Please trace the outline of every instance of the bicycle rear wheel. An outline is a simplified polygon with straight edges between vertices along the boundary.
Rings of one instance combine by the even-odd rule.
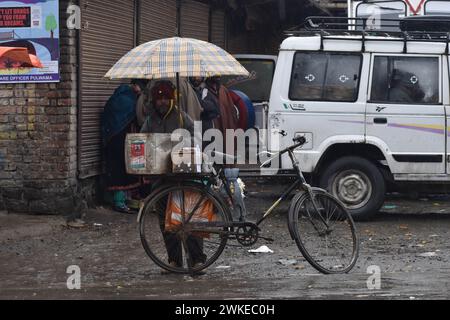
[[[148,256],[159,266],[168,271],[176,273],[197,273],[206,268],[216,261],[225,248],[228,239],[227,228],[222,225],[230,221],[230,215],[219,200],[204,186],[195,184],[182,184],[170,187],[163,187],[149,196],[144,205],[139,221],[140,236],[142,244]],[[198,222],[202,213],[207,213],[211,215],[211,221],[205,220]],[[198,224],[208,228],[209,232],[199,232]],[[214,227],[212,223],[223,226]]]
[[[325,274],[348,273],[354,266],[358,257],[359,251],[359,243],[354,222],[351,216],[342,203],[334,197],[322,189],[313,188],[313,192],[318,211],[314,206],[309,193],[305,193],[295,197],[290,207],[289,218],[290,229],[293,236],[299,249],[307,261],[315,268],[319,271]]]

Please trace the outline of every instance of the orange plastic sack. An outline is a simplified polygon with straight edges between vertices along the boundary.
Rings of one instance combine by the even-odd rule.
[[[176,232],[184,220],[187,219],[201,198],[201,194],[196,192],[190,192],[188,191],[184,192],[184,198],[185,218],[182,217],[183,194],[181,191],[171,192],[168,201],[165,218],[165,232]],[[190,222],[207,222],[214,221],[216,217],[214,210],[214,206],[211,200],[204,199],[198,206],[198,207],[191,219]],[[209,233],[204,233],[200,232],[195,235],[204,238],[209,238]]]

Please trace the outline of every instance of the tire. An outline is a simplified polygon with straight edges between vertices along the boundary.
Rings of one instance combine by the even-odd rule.
[[[225,248],[228,238],[227,232],[228,228],[222,227],[211,228],[211,233],[196,232],[192,222],[181,221],[173,230],[168,230],[166,215],[169,196],[179,194],[180,203],[189,207],[184,201],[187,192],[196,192],[197,198],[191,212],[201,203],[210,202],[211,209],[214,213],[214,222],[220,222],[227,223],[231,221],[230,214],[228,210],[218,198],[201,184],[189,183],[184,183],[176,186],[164,186],[155,191],[146,199],[138,222],[141,241],[145,251],[152,261],[161,268],[173,273],[190,274],[198,273],[212,264],[217,260]],[[170,256],[166,243],[172,248]],[[190,213],[186,212],[185,217]]]
[[[350,272],[356,263],[359,253],[359,242],[354,222],[348,211],[342,203],[324,190],[320,189],[314,188],[313,193],[319,211],[316,210],[313,204],[309,193],[305,192],[294,198],[291,204],[289,214],[289,229],[300,251],[308,262],[316,269],[322,273],[327,274],[338,274]]]
[[[385,181],[381,172],[376,165],[364,158],[353,156],[345,156],[330,164],[320,176],[320,186],[325,189],[342,202],[356,221],[361,221],[370,219],[376,214],[383,204],[385,199],[386,187]]]

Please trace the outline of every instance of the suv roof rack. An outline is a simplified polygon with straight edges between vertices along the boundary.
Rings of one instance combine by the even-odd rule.
[[[417,17],[398,19],[385,19],[383,18],[375,20],[370,18],[364,18],[360,17],[356,18],[340,17],[318,16],[312,16],[306,18],[303,24],[285,31],[285,35],[303,37],[320,36],[321,41],[320,48],[323,51],[323,39],[339,40],[362,41],[362,51],[365,52],[365,42],[369,36],[371,41],[404,41],[404,53],[407,53],[407,41],[422,42],[438,42],[446,44],[446,53],[449,53],[450,32],[441,30],[450,30],[450,16]],[[342,36],[356,36],[356,38],[342,38]],[[424,30],[428,28],[435,29],[430,31]]]

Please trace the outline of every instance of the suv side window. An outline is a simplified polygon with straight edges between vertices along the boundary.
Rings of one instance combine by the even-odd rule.
[[[376,56],[374,60],[372,82],[371,97],[370,101],[378,103],[411,104],[439,104],[439,58],[435,57],[407,57],[385,56]]]
[[[347,54],[324,52],[299,52],[295,55],[289,95],[290,100],[296,101],[309,100],[324,101],[353,102],[357,100],[362,58],[361,54]]]

